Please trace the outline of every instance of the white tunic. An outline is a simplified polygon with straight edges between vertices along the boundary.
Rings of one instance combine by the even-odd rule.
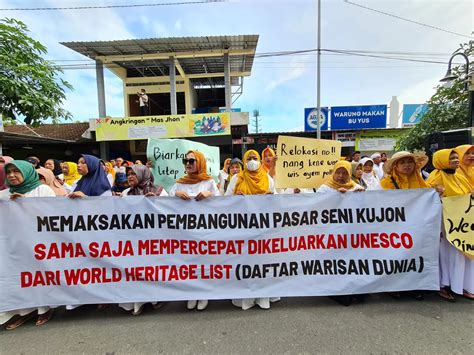
[[[296,190],[293,188],[288,188],[284,189],[280,189],[282,190],[278,192],[280,193],[283,194],[295,194],[294,190]],[[313,189],[309,188],[299,188],[300,192],[298,193],[314,193]]]
[[[329,186],[325,184],[324,184],[320,186],[316,192],[319,193],[340,193],[338,190],[334,189]],[[348,190],[349,191],[353,191],[363,189],[362,185],[356,184],[353,188]]]
[[[361,179],[365,182],[367,186],[367,190],[382,190],[382,189],[379,178],[375,172],[375,168],[374,171],[370,173],[363,173]]]
[[[187,193],[191,197],[196,197],[200,192],[207,191],[211,192],[215,196],[220,196],[220,194],[216,184],[214,180],[207,180],[194,184],[187,184],[175,183],[172,187],[169,192],[169,196],[176,196],[176,191],[183,191]]]
[[[224,188],[225,182],[229,175],[229,174],[222,170],[219,173],[218,177],[219,189],[220,194],[223,195],[224,193]]]
[[[382,161],[379,165],[375,164],[374,163],[373,170],[379,179],[382,179],[384,176],[383,166],[384,164]]]
[[[34,189],[24,194],[24,197],[56,197],[55,193],[49,186],[45,185],[40,185]],[[11,195],[9,189],[5,189],[5,190],[0,191],[0,198],[4,199],[8,199]]]
[[[161,192],[158,196],[163,197],[169,196],[165,189],[163,188]],[[122,192],[122,196],[128,196],[128,194],[131,189],[132,188],[128,188],[126,189]]]
[[[129,303],[120,303],[118,306],[127,311],[131,311],[138,312],[143,305],[147,303],[148,302],[133,302]],[[128,196],[128,194],[131,188],[127,188],[122,192],[122,196]],[[164,196],[168,196],[168,194],[165,190],[163,188],[159,196],[164,197]],[[156,302],[149,302],[154,305],[158,303]]]
[[[440,242],[440,248],[439,252],[440,258],[440,287],[450,287],[453,292],[462,296],[464,290],[471,293],[474,293],[474,260],[468,258],[452,245],[447,240],[443,235]]]
[[[232,302],[233,305],[242,309],[242,310],[246,310],[251,308],[257,305],[261,308],[266,309],[270,309],[270,303],[278,301],[281,299],[278,297],[274,298],[270,298],[266,297],[267,298],[255,298],[237,299],[233,299]],[[227,196],[234,195],[234,191],[238,176],[234,175],[230,181],[227,190],[225,194]],[[269,181],[269,186],[268,193],[276,194],[276,192],[273,179],[267,174]]]
[[[46,313],[51,307],[41,307],[37,308],[31,308],[15,310],[4,312],[0,312],[0,326],[10,320],[13,316],[17,315],[23,316],[28,314],[32,312],[37,309],[39,315]],[[56,197],[55,193],[49,186],[45,185],[40,185],[34,189],[24,194],[24,197]],[[0,199],[9,199],[10,195],[11,195],[9,189],[4,190],[0,191]]]

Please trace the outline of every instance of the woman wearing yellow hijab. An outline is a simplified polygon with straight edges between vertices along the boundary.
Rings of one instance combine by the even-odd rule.
[[[331,176],[318,188],[317,193],[332,193],[339,192],[344,193],[350,191],[364,191],[364,188],[360,185],[356,183],[351,179],[352,173],[352,167],[350,162],[346,161],[338,161],[334,166]]]
[[[81,175],[78,173],[77,164],[73,162],[64,162],[62,165],[62,170],[64,175],[64,179],[65,183],[71,186],[78,180],[81,178]]]
[[[169,192],[169,196],[175,196],[188,201],[192,199],[199,201],[212,196],[219,196],[220,194],[215,181],[213,179],[207,172],[207,168],[206,159],[203,153],[195,150],[191,150],[186,153],[186,158],[183,158],[183,163],[186,171],[186,175],[177,180]],[[207,308],[208,300],[189,300],[186,307],[190,310],[197,308],[199,310],[203,310]]]
[[[251,195],[260,194],[275,193],[275,189],[273,180],[266,172],[261,163],[260,156],[258,152],[254,150],[248,150],[244,155],[243,163],[244,165],[244,170],[232,178],[226,191],[225,195]]]
[[[262,162],[264,170],[273,178],[275,177],[275,158],[276,154],[272,148],[268,147],[262,151]]]
[[[458,170],[460,163],[458,151],[451,149],[443,149],[434,153],[433,158],[433,166],[436,168],[431,173],[426,182],[430,187],[442,186],[444,189],[443,197],[462,195],[471,192],[472,188],[468,180]]]
[[[401,189],[406,189],[429,188],[429,186],[424,180],[421,174],[421,169],[428,163],[428,157],[424,154],[416,154],[405,151],[396,152],[389,160],[387,160],[383,167],[385,174],[380,183],[383,189],[388,190]],[[415,290],[410,291],[400,292],[391,292],[390,295],[395,298],[400,299],[402,294],[410,296],[418,300],[422,300],[424,298],[422,292]]]
[[[225,158],[224,164],[222,170],[219,171],[218,178],[218,185],[219,191],[222,195],[225,191],[224,188],[225,182],[227,179],[229,175],[229,167],[231,160],[232,159],[228,158],[226,160]]]
[[[381,185],[383,189],[406,189],[429,188],[428,184],[423,180],[421,173],[421,169],[428,163],[428,157],[423,154],[415,154],[405,151],[401,151],[396,153],[385,163],[383,168],[385,173],[384,177],[381,181]]]
[[[261,164],[260,157],[257,151],[253,150],[248,150],[244,155],[243,162],[244,166],[244,170],[233,176],[226,191],[225,195],[251,195],[275,193],[275,190],[273,180],[267,173]],[[232,302],[235,306],[246,310],[251,308],[256,305],[264,309],[270,309],[270,303],[280,300],[280,298],[250,298],[248,299],[233,299]]]
[[[448,242],[448,240],[443,236],[440,243],[440,290],[439,295],[444,299],[450,301],[454,301],[454,297],[450,291],[470,299],[474,299],[474,260],[470,259]],[[430,175],[427,182],[431,187],[441,186],[445,189],[443,196],[447,197],[470,193],[473,189],[469,182],[463,175],[458,172],[458,168],[460,164],[458,151],[450,149],[443,149],[434,153],[433,158],[433,164],[435,169]],[[444,236],[446,232],[442,229]]]
[[[474,189],[474,145],[462,145],[455,148],[459,155],[460,164],[458,172],[465,177],[470,183]]]

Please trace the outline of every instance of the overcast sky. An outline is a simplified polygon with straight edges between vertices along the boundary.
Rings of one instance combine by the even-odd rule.
[[[117,9],[39,11],[0,11],[0,17],[15,17],[26,23],[33,37],[48,46],[48,59],[59,60],[86,59],[61,45],[61,41],[87,41],[166,37],[254,34],[260,35],[256,53],[312,49],[317,48],[317,1],[301,0],[242,0],[233,2]],[[471,0],[355,0],[351,2],[445,30],[439,30],[405,21],[353,5],[341,0],[323,0],[322,5],[322,48],[326,49],[386,52],[405,52],[404,58],[442,62],[447,63],[451,53],[458,48],[460,43],[467,42],[473,29],[473,5]],[[401,103],[421,103],[429,99],[440,78],[446,73],[447,65],[324,53],[322,57],[322,69],[321,102],[323,106],[333,106],[367,104],[388,104],[393,96],[398,96]],[[260,110],[263,131],[275,131],[304,130],[304,108],[316,106],[316,53],[309,54],[255,59],[252,74],[244,83],[244,93],[234,105],[245,111]],[[66,70],[63,77],[74,86],[74,91],[67,93],[66,108],[72,112],[75,120],[83,121],[98,115],[95,69]],[[176,0],[118,0],[114,1],[80,0],[0,0],[0,8],[115,5],[172,2]],[[107,114],[116,117],[124,116],[122,82],[107,70],[106,75],[106,94]]]

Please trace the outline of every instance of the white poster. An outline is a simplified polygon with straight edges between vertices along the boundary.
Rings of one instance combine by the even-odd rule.
[[[340,295],[409,290],[438,290],[438,258],[441,209],[438,195],[431,189],[396,191],[374,191],[359,193],[243,196],[216,197],[198,201],[184,201],[177,198],[131,196],[127,197],[95,197],[73,200],[62,198],[25,198],[14,201],[0,201],[0,311],[42,306],[184,300],[193,299],[221,299],[267,297]]]

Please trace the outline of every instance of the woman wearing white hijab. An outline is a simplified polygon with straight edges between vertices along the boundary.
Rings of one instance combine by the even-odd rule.
[[[379,177],[377,175],[374,171],[374,163],[372,159],[370,158],[365,157],[360,160],[361,165],[362,163],[363,169],[363,173],[361,178],[367,186],[366,190],[370,191],[371,190],[382,190]]]

